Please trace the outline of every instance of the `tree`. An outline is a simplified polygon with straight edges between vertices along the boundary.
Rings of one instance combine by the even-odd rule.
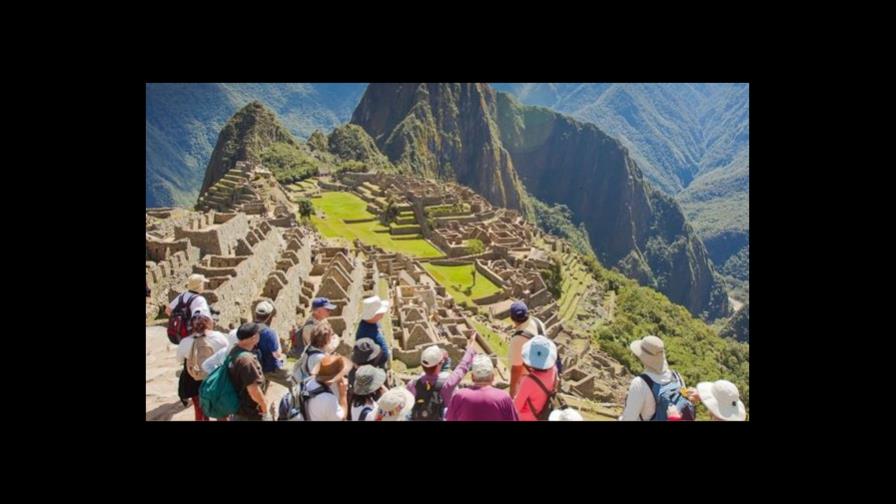
[[[399,213],[396,205],[392,195],[389,195],[386,206],[384,210],[380,216],[380,220],[383,225],[387,226],[396,219]]]
[[[478,239],[470,239],[467,243],[467,248],[470,254],[479,254],[483,253],[485,249],[484,245],[482,241]]]
[[[301,198],[298,202],[298,211],[303,220],[307,220],[314,213],[314,209],[310,199],[306,198]]]

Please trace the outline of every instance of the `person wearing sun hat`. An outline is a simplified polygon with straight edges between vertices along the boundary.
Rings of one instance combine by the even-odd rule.
[[[452,396],[446,416],[446,421],[518,421],[518,416],[512,400],[507,392],[492,386],[495,376],[493,363],[487,355],[477,354],[473,360],[471,372],[473,387],[457,390]]]
[[[388,313],[390,306],[389,300],[382,300],[379,296],[373,296],[364,299],[362,302],[362,309],[361,320],[358,326],[355,337],[355,341],[365,338],[369,338],[376,342],[382,351],[381,359],[387,369],[389,366],[390,356],[389,347],[383,334],[380,320]]]
[[[370,338],[364,338],[356,340],[352,350],[351,356],[352,368],[348,374],[348,399],[349,403],[353,403],[352,397],[354,393],[353,389],[357,372],[362,366],[369,365],[380,368],[385,370],[385,363],[381,361],[382,352],[381,348]]]
[[[623,412],[619,419],[623,421],[634,421],[667,420],[667,410],[657,411],[657,400],[656,391],[671,384],[680,389],[685,388],[685,383],[679,374],[669,368],[666,357],[665,346],[661,339],[653,335],[649,335],[630,343],[630,349],[642,363],[645,371],[631,380]]]
[[[719,380],[714,382],[702,382],[697,384],[696,393],[693,398],[703,403],[709,411],[713,420],[722,421],[744,421],[746,418],[746,412],[744,403],[739,399],[739,392],[736,386],[728,380]]]
[[[519,389],[513,399],[520,421],[539,421],[539,415],[544,413],[549,406],[549,391],[555,390],[559,383],[559,374],[556,366],[557,354],[557,348],[553,341],[544,336],[539,335],[530,339],[523,345],[521,355],[526,372],[520,380]]]
[[[385,386],[386,377],[386,373],[383,369],[369,365],[364,365],[357,369],[353,386],[352,395],[349,401],[351,406],[350,415],[350,421],[369,421],[374,419],[374,412],[377,407],[377,401],[387,390]]]
[[[303,392],[305,399],[305,421],[344,421],[347,411],[347,382],[345,375],[349,369],[348,359],[338,355],[328,355],[323,357],[312,371],[312,377],[307,383]]]
[[[204,287],[208,280],[202,274],[192,274],[188,279],[187,290],[175,297],[167,307],[165,311],[167,316],[171,316],[172,312],[177,306],[179,302],[183,299],[185,303],[189,303],[189,308],[188,312],[191,314],[200,309],[207,311],[210,310],[206,299],[200,294],[204,291]]]
[[[405,388],[400,386],[390,389],[378,400],[374,421],[408,421],[414,405],[414,396]]]

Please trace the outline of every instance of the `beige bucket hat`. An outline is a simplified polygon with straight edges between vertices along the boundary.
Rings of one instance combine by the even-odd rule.
[[[642,339],[633,341],[630,345],[631,350],[641,361],[647,368],[658,373],[662,373],[666,366],[666,358],[664,344],[660,338],[652,335],[648,335]]]

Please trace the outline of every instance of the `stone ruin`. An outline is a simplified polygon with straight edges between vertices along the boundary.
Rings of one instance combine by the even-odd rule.
[[[261,164],[253,164],[247,161],[237,161],[235,166],[200,195],[195,208],[200,211],[211,211],[238,212],[250,215],[260,215],[277,219],[278,225],[288,225],[295,222],[295,206],[286,190],[279,184],[271,172],[263,168]]]
[[[285,339],[297,315],[305,310],[301,297],[302,279],[307,278],[311,268],[311,249],[316,240],[313,231],[304,227],[282,227],[274,224],[276,220],[243,213],[188,212],[187,219],[180,215],[178,224],[166,226],[159,222],[151,223],[156,234],[146,236],[146,282],[153,295],[147,306],[147,322],[164,315],[164,307],[186,288],[186,279],[193,273],[203,274],[209,281],[203,294],[216,314],[218,329],[229,330],[252,318],[255,305],[264,299],[272,301],[277,309],[271,326]],[[154,212],[157,219],[165,220],[163,215]],[[167,230],[167,236],[160,231]]]
[[[355,255],[346,248],[336,247],[320,247],[315,250],[315,261],[310,273],[310,282],[317,287],[313,297],[327,297],[337,308],[332,311],[328,321],[336,334],[342,337],[343,343],[350,346],[354,341],[354,334],[361,316],[360,309],[364,293],[364,284],[366,277],[364,265]]]
[[[515,211],[495,208],[468,188],[449,183],[383,174],[344,173],[336,182],[319,181],[319,188],[352,191],[368,203],[368,211],[380,213],[389,198],[396,202],[400,215],[398,224],[405,227],[427,222],[426,207],[462,203],[463,212],[433,217],[434,229],[419,224],[419,232],[447,253],[449,264],[473,264],[477,272],[501,287],[500,293],[474,301],[478,308],[458,306],[442,286],[429,275],[420,261],[355,241],[353,249],[329,246],[314,230],[296,224],[293,208],[258,189],[271,181],[275,186],[268,194],[283,190],[266,170],[240,163],[199,198],[198,211],[168,208],[146,210],[146,281],[153,294],[147,305],[147,324],[163,313],[164,306],[184,289],[188,275],[201,272],[210,280],[205,295],[216,314],[218,328],[224,331],[252,318],[255,306],[264,299],[272,301],[277,309],[273,324],[287,350],[288,331],[309,316],[311,299],[318,296],[328,297],[337,307],[328,321],[343,340],[337,352],[346,356],[351,352],[363,297],[380,294],[381,281],[387,284],[393,335],[393,357],[409,368],[419,367],[421,350],[435,343],[447,350],[455,364],[462,356],[468,334],[475,330],[470,319],[488,314],[485,319],[503,338],[510,332],[494,323],[508,315],[511,301],[522,298],[535,316],[544,321],[565,365],[562,392],[599,402],[621,402],[631,377],[621,364],[593,347],[589,336],[565,325],[559,317],[557,300],[548,292],[539,270],[551,266],[550,252],[570,253],[568,243],[537,231]],[[465,244],[470,239],[481,239],[487,250],[471,256]],[[476,344],[497,363],[499,358],[481,336]],[[531,245],[536,236],[544,240],[547,252]]]

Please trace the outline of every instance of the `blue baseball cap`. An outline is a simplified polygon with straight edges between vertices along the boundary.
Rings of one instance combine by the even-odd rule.
[[[330,303],[329,299],[324,297],[321,297],[313,299],[312,304],[312,309],[325,308],[329,310],[333,310],[337,308],[337,306]]]
[[[511,304],[510,313],[511,319],[519,321],[525,320],[528,316],[528,309],[525,303],[521,301],[516,301]]]

